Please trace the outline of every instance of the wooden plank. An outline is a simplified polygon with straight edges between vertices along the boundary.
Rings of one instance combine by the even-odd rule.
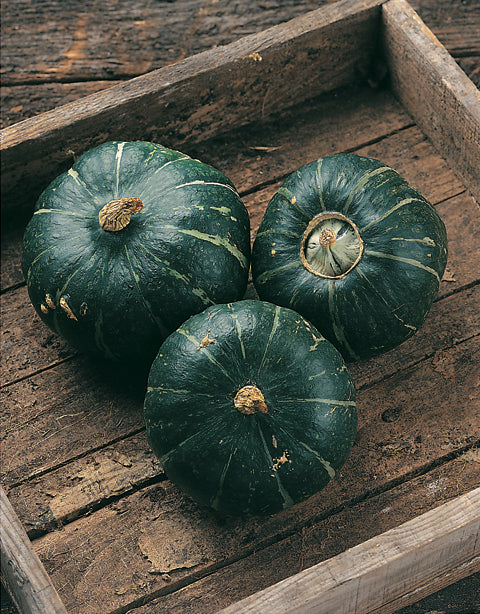
[[[161,142],[176,148],[188,141],[197,141],[237,125],[241,125],[280,111],[309,98],[359,80],[367,72],[375,46],[381,0],[343,0],[260,33],[249,36],[222,48],[210,50],[88,97],[3,130],[2,135],[2,208],[12,214],[26,204],[32,206],[40,190],[71,163],[72,157],[101,142],[111,139],[132,140],[140,138]]]
[[[327,560],[407,521],[471,490],[477,486],[480,469],[480,451],[473,449],[457,458],[422,475],[336,511],[279,542],[270,545],[230,564],[199,580],[193,582],[184,588],[163,595],[136,610],[136,614],[147,614],[152,611],[167,612],[171,614],[210,614],[323,561]],[[409,602],[415,601],[459,578],[453,569],[424,589],[409,594]],[[467,574],[474,570],[465,566],[460,568],[456,573]],[[459,607],[458,612],[476,612],[475,606],[470,609]],[[472,595],[469,602],[479,604]]]
[[[377,612],[394,612],[399,600],[407,593],[426,585],[431,585],[435,579],[476,559],[476,564],[470,568],[471,572],[480,570],[480,488],[468,493],[368,541],[336,557],[293,576],[272,587],[223,610],[223,614],[242,614],[274,611],[279,614],[306,614],[320,611],[338,614]]]
[[[447,460],[480,441],[480,389],[478,385],[478,362],[480,358],[480,335],[446,350],[442,350],[420,364],[358,393],[359,431],[350,458],[336,479],[323,491],[301,504],[268,518],[227,518],[193,502],[168,480],[134,493],[64,526],[62,531],[49,533],[34,542],[56,586],[63,587],[61,594],[68,608],[75,606],[77,612],[92,613],[123,608],[148,594],[169,591],[279,541],[348,506],[392,487]],[[282,561],[279,548],[277,552],[278,563],[288,576],[292,567]],[[382,413],[395,411],[397,418],[393,423],[382,420]],[[100,582],[102,586],[101,595],[94,589]],[[48,496],[43,501],[42,508],[48,507]],[[60,491],[53,499],[59,502],[62,495]],[[101,478],[100,468],[96,479]]]
[[[163,612],[210,613],[313,564],[337,554],[474,487],[478,480],[480,466],[474,457],[467,460],[470,453],[463,455],[411,481],[379,480],[378,490],[371,489],[365,496],[357,497],[361,484],[348,480],[348,471],[342,474],[344,483],[290,512],[265,520],[255,518],[242,520],[220,517],[192,503],[167,482],[145,489],[64,527],[62,531],[50,533],[32,542],[72,613],[81,614],[128,610],[159,596],[179,592],[168,599],[161,598],[150,610]],[[198,587],[184,588],[204,577]],[[103,591],[95,590],[100,584]]]
[[[66,614],[66,611],[51,581],[32,546],[5,493],[2,486],[0,486],[0,508],[2,520],[0,531],[2,575],[7,585],[13,601],[20,612],[27,612],[31,614]]]
[[[407,110],[436,147],[463,179],[475,198],[480,202],[480,92],[467,77],[433,34],[404,0],[391,0],[383,6],[384,42],[385,53],[390,72],[392,89]]]
[[[3,10],[3,22],[2,26],[4,57],[9,59],[3,64],[1,77],[4,84],[87,81],[91,80],[131,78],[205,50],[232,42],[235,38],[268,28],[317,8],[328,0],[283,0],[268,4],[239,2],[234,6],[199,0],[179,0],[175,2],[150,2],[146,0],[124,0],[120,3],[99,5],[93,0],[87,0],[79,7],[75,1],[63,0],[60,12],[56,0],[45,0],[33,10],[23,1],[16,0]]]

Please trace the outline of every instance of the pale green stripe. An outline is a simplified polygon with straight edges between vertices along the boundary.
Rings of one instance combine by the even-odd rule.
[[[306,217],[310,217],[306,211],[299,203],[295,195],[289,190],[283,186],[279,188],[277,193],[279,194],[288,200],[290,204]]]
[[[396,204],[389,210],[379,217],[373,220],[360,229],[359,232],[361,233],[365,230],[371,226],[376,224],[383,220],[397,210],[415,201],[422,202],[419,198],[414,197],[410,198],[404,199]]]
[[[170,165],[181,161],[191,160],[191,158],[187,156],[183,156],[183,157],[176,158],[172,160],[170,160],[165,163],[157,169],[155,170],[154,174],[156,174],[163,170]]]
[[[67,171],[67,174],[71,176],[76,182],[79,185],[93,198],[95,198],[94,196],[88,187],[84,180],[81,179],[79,173],[74,169],[72,168]]]
[[[246,353],[244,345],[241,334],[241,327],[240,325],[237,317],[232,315],[233,320],[234,320],[238,338],[240,345],[241,350],[243,359],[246,359]]]
[[[380,299],[389,309],[390,314],[396,319],[404,326],[415,331],[418,329],[414,326],[404,322],[398,315],[392,307],[384,297],[366,275],[357,267],[356,271],[359,276],[367,282],[374,292]]]
[[[235,188],[227,184],[222,183],[218,182],[198,180],[187,182],[188,183],[181,184],[174,186],[174,189],[178,189],[182,188],[196,185],[209,186],[214,186],[221,187],[227,189],[232,192],[236,195],[238,194]]]
[[[270,228],[257,233],[256,237],[260,237],[266,235],[272,235],[270,234],[284,236],[290,238],[297,239],[301,237],[302,235],[298,233],[292,231],[282,230],[274,228]]]
[[[390,240],[392,241],[396,241],[413,242],[422,244],[427,245],[431,247],[436,247],[437,245],[433,239],[429,237],[419,238],[413,238],[395,237],[391,237]]]
[[[263,446],[268,459],[271,464],[272,473],[271,474],[276,480],[278,490],[284,502],[283,507],[285,509],[293,505],[293,499],[289,494],[285,487],[282,483],[278,471],[273,470],[274,462],[269,450],[263,433],[261,429],[259,424],[257,422],[258,429]]]
[[[150,250],[148,249],[142,243],[141,249],[150,257],[158,263],[163,266],[166,273],[184,283],[189,291],[200,299],[204,305],[208,306],[214,304],[214,302],[206,293],[203,289],[196,287],[192,287],[192,279],[181,273],[176,269],[172,267],[170,263],[160,258]]]
[[[237,452],[238,448],[233,448],[230,453],[229,457],[226,462],[222,471],[217,489],[216,495],[211,499],[211,505],[214,509],[218,509],[219,500],[223,493],[223,488],[226,476],[232,459],[236,452]]]
[[[84,215],[78,212],[69,211],[60,209],[51,209],[43,208],[35,211],[34,214],[35,215],[46,213],[56,213],[69,216],[72,217],[81,219],[85,219]]]
[[[261,361],[259,367],[258,372],[259,374],[264,365],[269,347],[275,333],[279,325],[279,321],[280,307],[276,306],[273,320],[272,324],[272,328],[269,335]]]
[[[376,169],[367,171],[360,179],[355,187],[350,189],[349,196],[344,206],[343,213],[346,214],[354,197],[360,192],[364,189],[365,185],[369,182],[371,178],[386,171],[392,171],[389,167],[383,166]]]
[[[216,398],[216,395],[209,393],[200,392],[196,391],[192,391],[191,389],[180,389],[166,388],[162,386],[147,386],[147,392],[167,393],[186,395],[200,396],[208,398]]]
[[[352,358],[359,359],[358,355],[354,352],[347,340],[345,336],[344,329],[340,324],[337,317],[336,309],[334,303],[334,293],[335,291],[334,280],[329,280],[329,288],[328,301],[333,330],[337,339],[346,347]]]
[[[402,257],[366,249],[366,253],[375,257],[384,258],[399,262],[410,265],[423,270],[434,276],[440,284],[441,280],[439,274],[434,269],[423,264],[413,259]]]
[[[120,166],[124,148],[126,143],[124,142],[120,142],[122,143],[118,143],[117,147],[116,160],[116,182],[115,195],[117,199],[118,197],[119,190],[120,174]]]
[[[280,429],[290,438],[300,445],[314,456],[320,463],[328,474],[331,480],[334,478],[336,473],[334,469],[330,463],[325,459],[315,450],[302,441],[298,440],[298,438],[292,436],[288,431],[281,427]]]
[[[150,316],[157,326],[162,336],[166,338],[170,332],[164,324],[155,314],[155,312],[150,303],[146,298],[142,292],[139,285],[140,279],[138,275],[135,271],[130,258],[130,253],[126,244],[124,247],[127,260],[130,271],[136,286],[137,291],[150,315]]]
[[[320,206],[322,211],[326,211],[325,202],[324,204],[323,195],[323,181],[321,173],[321,170],[323,159],[319,159],[317,163],[316,175],[317,177],[317,190]]]
[[[223,375],[233,382],[235,382],[229,373],[214,357],[209,350],[207,346],[201,347],[201,341],[196,338],[180,327],[176,332],[183,335],[185,337],[194,345],[196,349],[200,350],[210,361],[213,364],[220,370]]]
[[[297,442],[315,457],[321,464],[329,475],[330,479],[334,478],[336,474],[335,470],[330,463],[319,454],[319,453],[302,441],[297,440]]]
[[[289,269],[301,267],[301,263],[294,261],[276,268],[267,270],[260,274],[257,279],[257,283],[263,283],[269,280],[276,275],[285,271]]]
[[[195,238],[224,248],[238,260],[242,267],[246,269],[248,266],[248,261],[243,253],[225,239],[217,235],[210,235],[199,231],[179,228],[174,226],[169,225],[164,227],[164,228],[178,231],[179,232]]]
[[[356,407],[355,401],[351,400],[340,400],[324,398],[293,398],[291,399],[287,398],[277,399],[276,403],[281,403],[285,402],[292,403],[317,403],[331,405],[335,406],[350,407]]]

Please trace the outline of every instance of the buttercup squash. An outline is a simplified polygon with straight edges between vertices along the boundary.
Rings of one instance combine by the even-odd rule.
[[[213,306],[190,318],[165,340],[151,368],[145,402],[145,417],[148,440],[168,477],[198,502],[227,514],[240,515],[273,514],[302,501],[324,488],[339,471],[349,454],[356,432],[357,419],[354,388],[351,377],[339,352],[302,317],[292,310],[256,300],[243,300],[235,303]]]
[[[252,256],[253,281],[261,299],[294,309],[315,325],[321,333],[339,349],[346,360],[366,358],[388,351],[412,336],[423,323],[436,296],[447,261],[447,240],[444,224],[435,209],[395,171],[379,161],[352,154],[336,154],[305,165],[289,176],[269,203],[255,239]]]
[[[247,211],[231,181],[217,170],[186,155],[149,142],[107,142],[81,155],[71,169],[61,175],[46,188],[38,200],[34,214],[25,231],[22,264],[30,298],[41,319],[53,330],[81,351],[131,363],[151,361],[163,340],[187,318],[211,305],[241,299],[246,289],[250,254],[249,223]]]

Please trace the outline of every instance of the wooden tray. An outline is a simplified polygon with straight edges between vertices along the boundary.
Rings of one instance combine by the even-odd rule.
[[[2,481],[15,513],[3,502],[2,545],[5,557],[2,569],[17,600],[30,611],[61,612],[57,592],[70,613],[214,612],[230,605],[230,612],[392,612],[480,568],[480,454],[480,383],[478,374],[480,315],[480,210],[474,199],[480,199],[480,94],[404,0],[348,0],[323,8],[225,47],[214,49],[2,130],[2,351],[3,439]],[[437,299],[426,322],[414,338],[383,357],[349,365],[358,391],[359,431],[351,457],[336,480],[312,499],[268,519],[227,519],[194,504],[167,480],[147,445],[141,412],[146,381],[79,355],[43,326],[29,303],[19,265],[23,227],[42,188],[86,149],[109,139],[151,139],[182,150],[220,168],[235,182],[250,212],[254,234],[266,205],[284,177],[302,164],[333,152],[352,151],[375,157],[396,168],[437,207],[449,234],[449,263]],[[21,539],[16,514],[29,536]]]

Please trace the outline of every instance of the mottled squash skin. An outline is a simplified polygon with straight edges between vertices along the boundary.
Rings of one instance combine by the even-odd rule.
[[[304,500],[321,490],[339,471],[349,454],[355,437],[357,422],[354,385],[340,353],[295,311],[256,300],[244,300],[235,303],[213,306],[188,320],[164,342],[151,368],[145,402],[145,417],[148,439],[168,477],[199,502],[227,514],[238,515],[273,514]]]
[[[47,325],[81,351],[128,363],[151,362],[163,340],[193,313],[198,313],[209,305],[241,299],[246,289],[250,254],[248,214],[232,183],[219,171],[183,154],[152,143],[138,141],[105,143],[79,157],[71,169],[54,180],[41,194],[24,236],[22,264],[30,298],[38,314]],[[124,228],[114,232],[104,230],[99,223],[99,213],[112,199],[140,198],[144,207],[135,213]]]
[[[444,224],[434,208],[396,172],[378,161],[352,154],[336,154],[305,165],[288,177],[269,203],[255,239],[252,256],[253,281],[261,299],[294,309],[315,325],[321,333],[339,349],[346,360],[367,358],[394,348],[414,334],[423,323],[437,294],[447,259],[447,240]],[[313,267],[308,264],[309,253],[318,259]]]

